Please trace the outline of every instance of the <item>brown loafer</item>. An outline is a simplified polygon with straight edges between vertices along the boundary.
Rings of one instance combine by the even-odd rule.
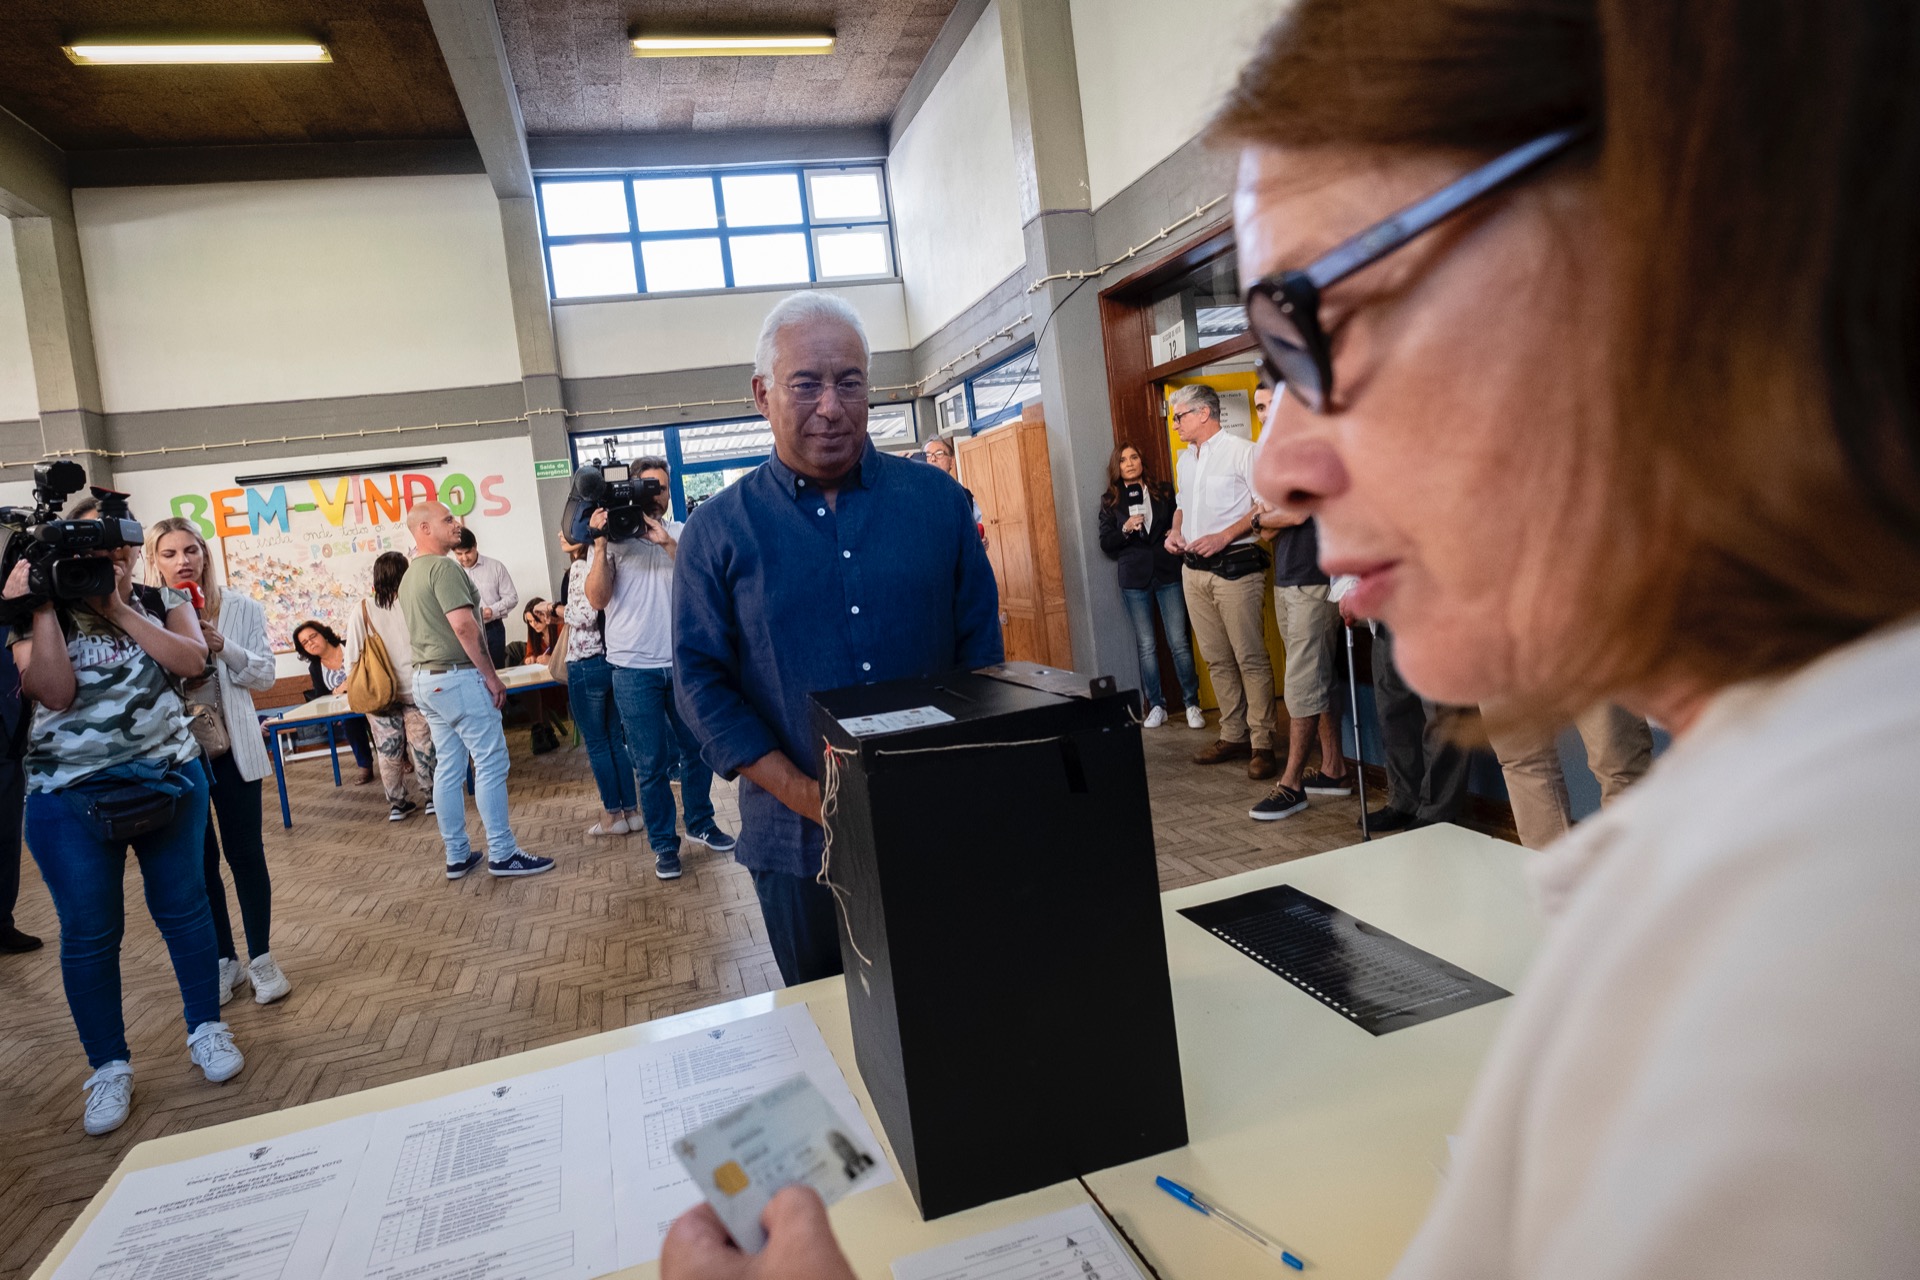
[[[1251,752],[1250,742],[1244,741],[1230,741],[1222,739],[1217,741],[1194,756],[1193,763],[1200,765],[1211,765],[1248,757]]]
[[[1264,780],[1276,776],[1279,771],[1274,752],[1270,749],[1253,749],[1247,767],[1247,776],[1253,780]]]

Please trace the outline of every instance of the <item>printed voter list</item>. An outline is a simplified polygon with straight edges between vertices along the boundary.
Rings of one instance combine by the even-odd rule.
[[[374,1126],[374,1117],[359,1117],[299,1133],[127,1175],[55,1273],[54,1280],[256,1280],[319,1280]]]

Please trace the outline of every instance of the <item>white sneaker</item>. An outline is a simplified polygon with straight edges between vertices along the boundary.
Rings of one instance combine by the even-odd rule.
[[[82,1085],[87,1094],[84,1113],[84,1129],[87,1134],[97,1136],[113,1131],[122,1125],[129,1115],[133,1086],[133,1072],[126,1060],[116,1060],[106,1064],[93,1073]]]
[[[245,983],[246,973],[237,958],[224,958],[219,960],[218,985],[219,1004],[223,1007],[229,1003],[238,988]]]
[[[1152,729],[1160,727],[1166,722],[1167,716],[1164,707],[1156,705],[1149,712],[1141,724],[1144,729]]]
[[[289,993],[291,984],[268,952],[251,958],[247,970],[247,979],[254,988],[256,1003],[264,1005],[279,1000]]]
[[[1203,730],[1207,728],[1207,723],[1205,714],[1198,706],[1189,704],[1186,709],[1186,718],[1188,726],[1191,730]]]
[[[235,1076],[244,1066],[244,1058],[235,1044],[227,1022],[206,1022],[199,1025],[187,1039],[191,1061],[202,1069],[206,1079],[213,1083],[221,1083]]]

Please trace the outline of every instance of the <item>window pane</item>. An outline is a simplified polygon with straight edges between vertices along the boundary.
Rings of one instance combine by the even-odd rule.
[[[877,219],[884,216],[884,204],[878,170],[860,170],[849,172],[809,172],[812,217],[815,222],[850,221]]]
[[[914,437],[912,407],[909,403],[897,405],[874,406],[870,409],[868,423],[869,435],[878,441],[911,441]]]
[[[743,421],[680,428],[679,435],[682,458],[688,463],[743,456],[755,457],[770,455],[774,446],[771,427],[763,418]]]
[[[624,182],[612,180],[603,182],[555,182],[541,184],[542,205],[548,234],[552,236],[623,233],[629,229]]]
[[[806,282],[810,279],[805,235],[796,233],[730,237],[729,247],[732,259],[733,277],[736,286],[768,285]]]
[[[884,228],[823,231],[814,233],[819,278],[823,280],[867,276],[883,276],[891,274],[890,257],[886,234]]]
[[[642,257],[648,293],[698,289],[719,289],[725,287],[725,277],[718,238],[698,238],[648,241],[642,243]]]
[[[628,242],[557,245],[551,248],[554,297],[563,298],[637,293],[637,289],[632,251]]]
[[[712,228],[718,225],[711,181],[708,177],[635,180],[633,184],[639,231],[686,230]]]
[[[591,460],[613,459],[630,463],[641,457],[660,457],[666,454],[664,430],[649,430],[628,430],[595,434],[580,433],[573,436],[574,456],[581,464]]]
[[[1037,351],[1030,351],[980,375],[971,381],[975,415],[978,420],[984,421],[1040,396],[1041,389],[1037,366]]]
[[[721,179],[727,221],[730,227],[744,227],[800,224],[803,220],[797,174],[766,174],[762,175],[727,175]]]

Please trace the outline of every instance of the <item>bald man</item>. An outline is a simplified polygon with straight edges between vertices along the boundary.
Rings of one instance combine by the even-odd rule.
[[[398,600],[410,636],[414,700],[429,724],[437,760],[434,781],[434,811],[445,848],[447,879],[459,880],[485,860],[494,877],[529,876],[553,869],[553,860],[525,853],[517,844],[508,821],[507,780],[509,757],[500,714],[507,694],[487,650],[478,593],[464,569],[447,555],[457,542],[461,528],[445,504],[428,500],[409,509],[406,522],[415,542],[415,556],[400,584]],[[486,834],[489,849],[484,855],[471,849],[466,826],[464,784],[470,754],[474,768],[474,797]]]

